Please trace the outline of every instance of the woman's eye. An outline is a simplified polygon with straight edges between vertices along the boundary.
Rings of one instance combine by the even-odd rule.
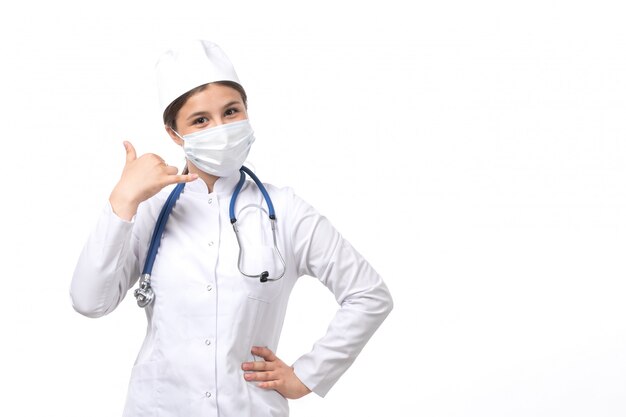
[[[204,117],[200,117],[194,120],[194,124],[204,124],[209,122],[208,118]]]
[[[238,114],[238,109],[232,108],[225,110],[225,116],[231,116],[236,114],[237,112]]]

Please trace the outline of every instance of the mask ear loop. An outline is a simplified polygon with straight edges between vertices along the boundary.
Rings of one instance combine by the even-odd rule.
[[[181,175],[185,175],[189,174],[189,171],[187,162],[186,161],[182,172]],[[170,128],[180,139],[184,141],[184,138],[175,130],[170,126]]]

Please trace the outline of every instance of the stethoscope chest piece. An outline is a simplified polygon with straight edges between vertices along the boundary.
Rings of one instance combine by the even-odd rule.
[[[140,278],[140,283],[139,288],[135,289],[134,295],[137,301],[138,307],[144,308],[153,302],[155,295],[153,290],[150,284],[150,274],[142,274]]]

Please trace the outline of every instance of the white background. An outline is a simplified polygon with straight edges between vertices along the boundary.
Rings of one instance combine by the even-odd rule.
[[[124,165],[123,139],[131,140],[139,153],[154,152],[182,167],[182,153],[163,133],[152,70],[157,57],[173,40],[207,38],[221,45],[234,63],[249,96],[249,114],[258,138],[249,157],[263,181],[291,187],[330,219],[383,276],[394,296],[395,308],[352,367],[323,400],[314,394],[291,403],[292,416],[626,416],[626,304],[625,300],[626,206],[626,27],[619,1],[335,1],[224,1],[84,2],[64,0],[14,3],[0,14],[2,169],[4,184],[0,220],[2,265],[0,371],[0,416],[121,416],[130,370],[145,332],[145,317],[130,295],[112,315],[93,321],[72,311],[68,290],[76,258]],[[331,294],[314,279],[304,277],[292,296],[278,355],[291,363],[323,335],[336,307]]]

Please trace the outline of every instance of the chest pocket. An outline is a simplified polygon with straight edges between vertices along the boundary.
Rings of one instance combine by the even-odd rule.
[[[256,247],[242,247],[241,260],[241,278],[244,282],[248,297],[267,302],[271,302],[280,293],[283,283],[283,278],[276,280],[271,279],[279,277],[283,271],[283,266],[280,259],[280,255],[276,252],[273,246],[258,246]],[[250,277],[245,275],[260,275],[267,272],[269,279],[262,283],[260,277]]]

